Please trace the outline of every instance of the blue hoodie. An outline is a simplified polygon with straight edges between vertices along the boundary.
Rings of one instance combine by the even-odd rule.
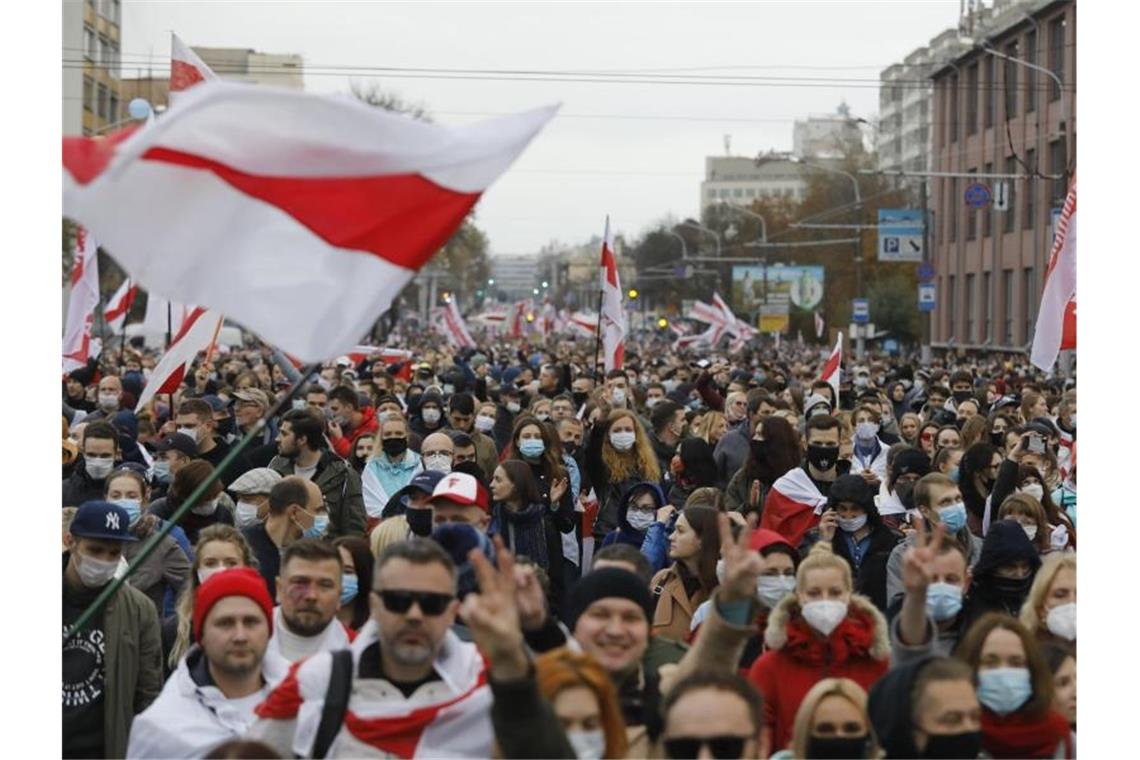
[[[625,491],[619,503],[617,515],[618,528],[606,535],[602,543],[603,547],[618,543],[624,543],[641,548],[647,532],[634,529],[627,520],[630,499],[637,492],[641,490],[648,490],[652,494],[658,509],[666,504],[665,496],[658,484],[654,482],[644,481],[635,484]]]

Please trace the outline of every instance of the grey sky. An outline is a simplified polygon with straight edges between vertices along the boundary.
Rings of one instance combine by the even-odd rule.
[[[686,74],[797,78],[783,86],[722,86],[679,84],[621,84],[397,78],[367,70],[351,78],[362,83],[375,82],[409,100],[423,103],[441,123],[457,123],[561,101],[562,111],[507,174],[485,194],[477,209],[477,222],[488,233],[493,253],[531,253],[552,239],[574,244],[600,234],[607,212],[617,232],[633,237],[666,214],[695,215],[705,155],[723,155],[723,135],[731,134],[733,154],[752,155],[763,149],[791,149],[793,121],[810,113],[829,113],[844,99],[855,115],[869,118],[877,112],[879,71],[957,22],[957,0],[891,2],[615,3],[402,3],[313,1],[169,2],[125,0],[123,11],[123,76],[136,76],[131,67],[153,55],[155,71],[164,70],[169,58],[169,30],[174,30],[190,45],[251,48],[270,53],[299,53],[305,57],[307,91],[346,92],[351,84],[344,67],[375,67],[637,72],[684,69]],[[804,78],[843,78],[846,83],[821,86]]]

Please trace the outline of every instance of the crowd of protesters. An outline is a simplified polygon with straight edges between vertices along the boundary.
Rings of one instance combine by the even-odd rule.
[[[535,342],[480,336],[479,348],[455,352],[427,334],[388,342],[411,353],[397,362],[348,356],[324,364],[281,406],[297,372],[263,347],[225,350],[189,373],[178,391],[134,407],[160,356],[127,347],[63,378],[63,410],[63,753],[65,757],[1055,758],[1076,757],[1076,381],[1036,373],[1023,358],[847,358],[838,389],[819,378],[827,353],[797,345],[677,352],[655,336],[627,340],[623,367],[604,372],[592,341],[559,336]],[[72,630],[107,585],[127,578],[94,615]]]

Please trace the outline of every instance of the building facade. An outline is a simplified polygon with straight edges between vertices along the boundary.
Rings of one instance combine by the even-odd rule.
[[[62,73],[63,109],[62,130],[64,135],[93,135],[118,122],[126,111],[120,83],[121,48],[121,0],[73,0],[63,3],[62,12]]]
[[[851,115],[847,103],[841,103],[835,114],[819,115],[810,115],[807,119],[794,121],[793,131],[793,154],[799,158],[812,159],[841,159],[847,154],[847,148],[852,142],[861,143],[863,138],[858,122]]]
[[[1031,342],[1052,240],[1052,215],[1063,203],[1071,170],[1075,165],[1076,37],[1074,0],[1019,2],[999,1],[971,21],[972,39],[979,43],[934,71],[933,173],[931,184],[935,221],[932,238],[938,302],[931,321],[933,346],[1022,352]],[[973,174],[1006,174],[1020,177],[1008,183],[1008,210],[998,211],[990,204],[979,210],[968,207],[963,197]],[[993,55],[980,46],[983,41],[987,46],[1017,60],[1045,68],[1061,80],[1060,88],[1048,74]],[[994,180],[981,178],[991,188]]]
[[[799,201],[804,199],[807,189],[802,168],[788,160],[788,154],[770,154],[770,158],[759,165],[753,157],[706,157],[705,180],[701,183],[699,209],[725,202],[749,208],[756,199],[783,197]]]

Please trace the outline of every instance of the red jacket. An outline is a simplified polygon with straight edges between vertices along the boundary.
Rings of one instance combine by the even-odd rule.
[[[354,429],[349,436],[343,436],[335,438],[329,438],[335,453],[344,459],[348,459],[353,453],[357,439],[369,435],[375,435],[378,430],[378,421],[373,407],[367,406],[359,410],[362,416],[362,423]]]
[[[748,674],[749,679],[763,695],[766,724],[770,734],[772,752],[790,747],[796,712],[808,691],[822,678],[841,677],[852,679],[866,690],[888,670],[890,650],[887,621],[866,597],[856,594],[851,597],[847,618],[824,640],[803,620],[795,595],[788,595],[771,613],[765,635],[767,650],[756,660]]]

